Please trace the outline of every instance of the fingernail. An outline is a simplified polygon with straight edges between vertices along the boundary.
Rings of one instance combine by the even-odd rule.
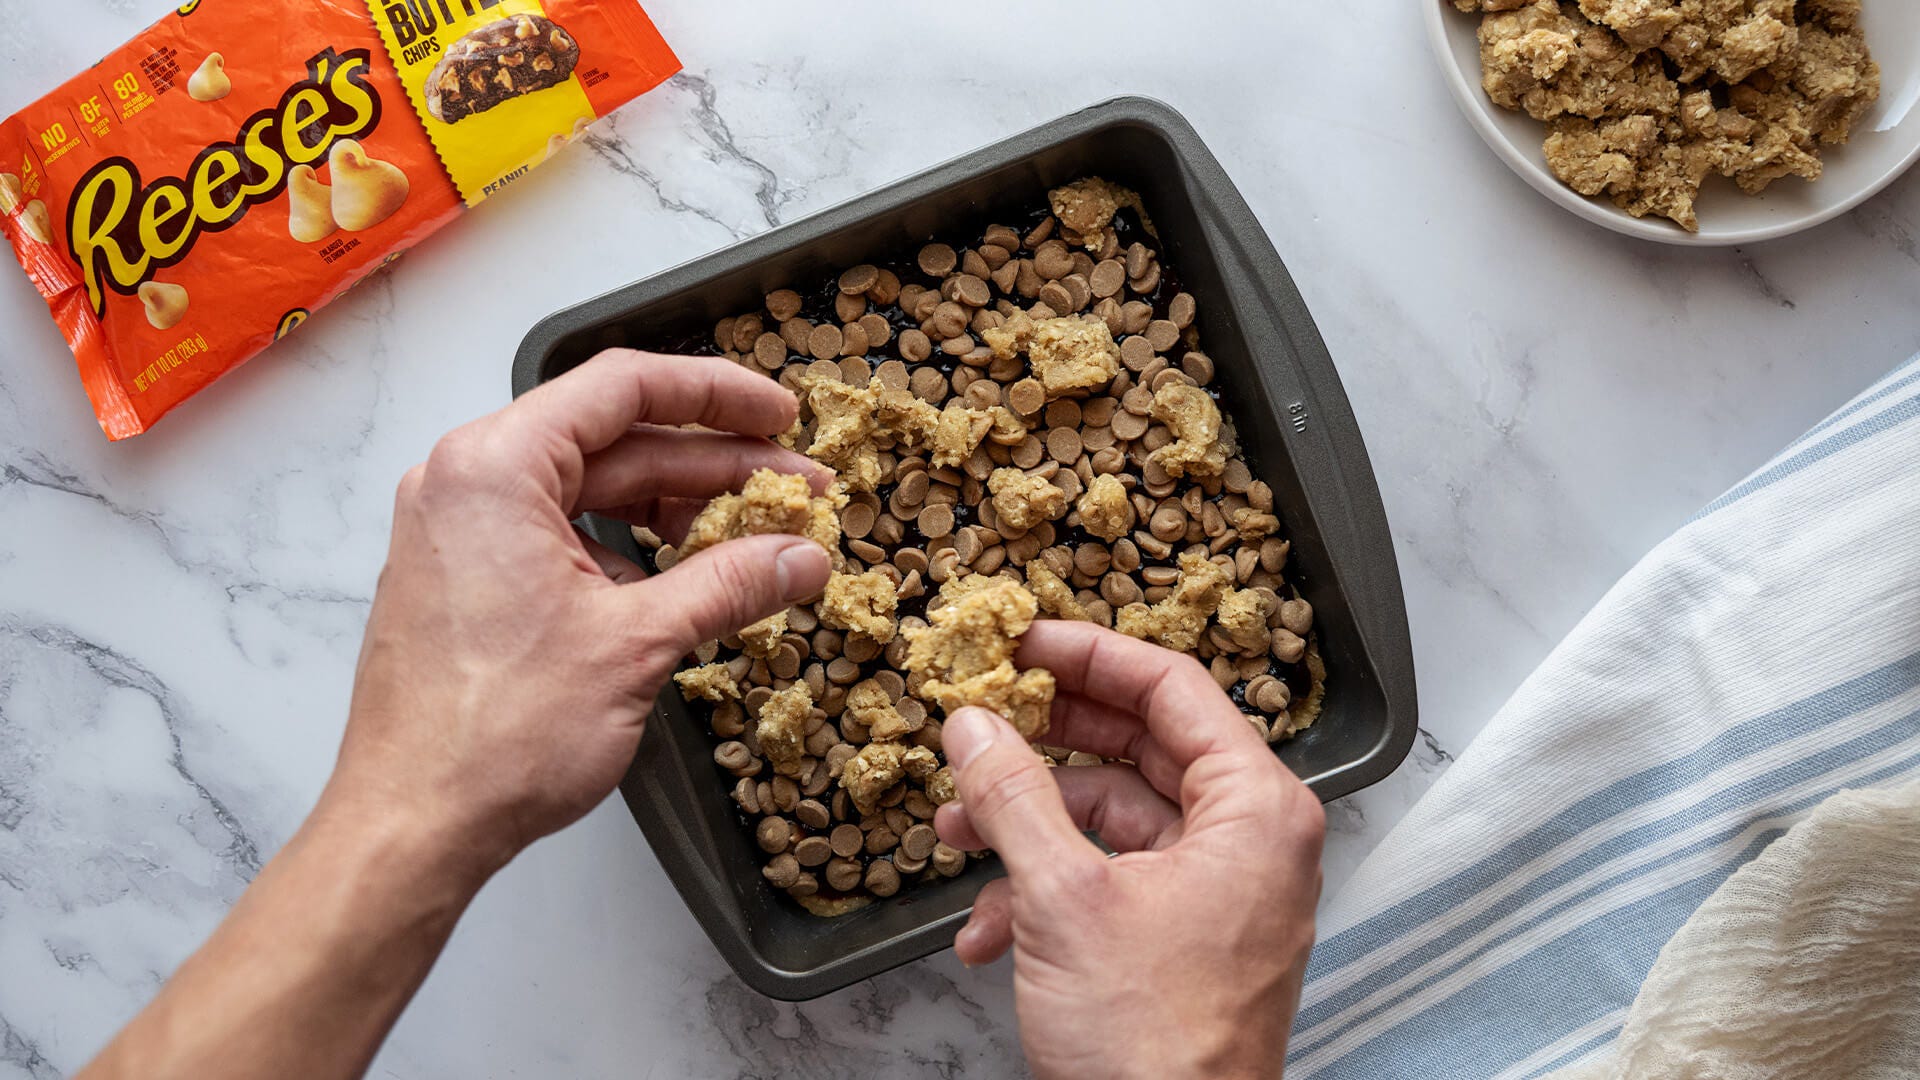
[[[1001,736],[1004,725],[996,716],[984,709],[970,707],[959,710],[947,719],[941,729],[943,749],[950,765],[956,770],[961,770]]]
[[[790,602],[797,602],[819,593],[831,571],[827,553],[817,544],[810,542],[791,544],[776,559],[777,580],[781,595]]]

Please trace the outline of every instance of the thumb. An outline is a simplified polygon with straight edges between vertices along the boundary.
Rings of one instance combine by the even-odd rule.
[[[1015,881],[1048,878],[1104,865],[1104,860],[1073,823],[1050,771],[1035,752],[1004,719],[988,710],[970,707],[953,712],[942,727],[942,743],[968,817],[980,837],[1002,857]]]
[[[703,551],[659,575],[623,589],[633,590],[644,618],[655,630],[679,638],[671,643],[684,655],[704,642],[729,635],[823,591],[832,569],[827,551],[808,539],[784,535],[764,535],[736,539]]]

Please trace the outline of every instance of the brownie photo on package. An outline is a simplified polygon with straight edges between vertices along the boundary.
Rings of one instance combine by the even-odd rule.
[[[429,112],[443,122],[451,123],[488,110],[512,98],[556,86],[571,78],[579,57],[579,45],[567,31],[542,15],[519,14],[478,28],[454,42],[427,80],[426,97]]]

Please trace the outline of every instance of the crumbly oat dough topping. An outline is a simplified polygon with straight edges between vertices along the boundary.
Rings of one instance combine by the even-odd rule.
[[[1071,587],[1043,561],[1036,560],[1028,563],[1026,570],[1027,587],[1043,611],[1057,618],[1072,621],[1095,621],[1085,605],[1080,603]]]
[[[1117,541],[1128,533],[1134,526],[1137,516],[1124,483],[1117,476],[1102,474],[1094,478],[1076,505],[1082,527],[1092,534],[1109,542]]]
[[[1217,476],[1223,471],[1231,451],[1224,441],[1222,414],[1213,399],[1202,390],[1182,383],[1170,383],[1154,394],[1151,415],[1165,424],[1175,440],[1153,452],[1150,459],[1175,476]]]
[[[1853,125],[1880,95],[1880,76],[1859,24],[1859,0],[1528,0],[1453,0],[1460,10],[1484,13],[1479,31],[1484,87],[1493,102],[1548,122],[1545,157],[1555,175],[1582,195],[1606,196],[1633,216],[1659,215],[1697,232],[1695,203],[1702,185],[1715,174],[1732,180],[1749,195],[1788,175],[1815,181],[1821,174],[1820,146],[1847,143]]]
[[[813,703],[806,683],[797,683],[792,686],[769,696],[760,707],[756,732],[761,750],[779,775],[791,777],[800,775],[806,754],[805,741],[807,724],[813,713]]]
[[[941,767],[943,710],[974,703],[999,710],[1030,734],[1046,725],[1052,679],[1013,665],[1018,635],[1039,615],[1155,631],[1200,659],[1263,737],[1277,742],[1311,721],[1319,702],[1311,611],[1284,575],[1289,553],[1270,488],[1237,453],[1230,420],[1214,405],[1215,362],[1201,350],[1197,300],[1164,275],[1151,226],[1135,204],[1108,219],[1076,216],[1096,201],[1016,227],[993,224],[961,246],[935,242],[888,264],[850,267],[825,289],[771,291],[759,310],[719,321],[709,350],[775,377],[796,395],[800,413],[780,444],[832,467],[841,480],[832,500],[813,500],[795,477],[719,502],[694,544],[765,528],[816,531],[819,512],[838,520],[836,575],[821,596],[694,651],[679,682],[711,727],[714,760],[761,848],[765,880],[811,912],[828,916],[964,870],[969,855],[940,843],[931,825],[937,806],[956,797],[951,771]],[[644,530],[634,532],[662,571],[686,554]],[[1050,766],[1100,765],[1101,756],[1040,744]]]
[[[1118,212],[1125,207],[1133,207],[1145,217],[1139,194],[1095,176],[1073,182],[1049,193],[1050,205],[1062,228],[1096,256],[1103,253],[1105,232]]]
[[[771,656],[789,630],[789,612],[783,611],[744,628],[739,634],[742,649],[747,656],[764,659]]]
[[[809,482],[802,476],[784,475],[762,468],[751,476],[740,493],[723,495],[712,500],[691,525],[685,541],[676,549],[681,560],[728,540],[754,535],[783,533],[808,537],[829,551],[838,563],[841,534],[839,512],[846,499],[837,486],[825,496],[813,496]]]
[[[882,644],[892,641],[898,629],[893,616],[897,605],[896,585],[889,577],[877,570],[856,575],[837,573],[830,577],[818,613],[821,623],[829,627],[863,634],[870,640]]]
[[[908,777],[926,779],[942,768],[931,751],[923,747],[908,747],[898,743],[870,743],[847,761],[839,777],[840,784],[847,792],[855,807],[863,813],[871,813],[890,789]]]
[[[1199,553],[1188,552],[1179,559],[1179,579],[1171,594],[1151,607],[1143,603],[1131,604],[1117,612],[1116,629],[1130,636],[1152,641],[1176,651],[1189,651],[1196,647],[1208,624],[1231,588],[1230,579],[1222,568]]]
[[[740,692],[726,665],[715,663],[684,670],[675,674],[674,680],[685,695],[716,703],[729,700],[739,700]]]
[[[1045,478],[1028,474],[1017,468],[996,469],[989,479],[987,486],[993,497],[993,504],[1003,531],[1016,534],[1028,531],[1042,523],[1064,517],[1067,511],[1067,499],[1064,491]]]
[[[925,679],[920,690],[937,701],[948,714],[968,705],[985,707],[1000,713],[1030,742],[1042,737],[1047,729],[1055,679],[1045,669],[1016,670],[1013,661],[1019,638],[1035,620],[1040,606],[1033,595],[1013,580],[981,578],[979,585],[957,590],[960,594],[929,615],[929,626],[907,631],[908,645],[907,670]]]

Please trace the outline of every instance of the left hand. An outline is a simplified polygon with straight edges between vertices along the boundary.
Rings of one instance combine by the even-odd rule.
[[[731,363],[615,350],[601,355],[494,414],[452,432],[400,483],[390,552],[365,635],[345,740],[318,814],[396,816],[458,853],[485,876],[529,843],[578,819],[614,789],[630,764],[660,686],[692,650],[821,591],[830,572],[827,552],[794,536],[759,536],[719,545],[654,578],[576,530],[570,519],[590,510],[646,526],[677,540],[709,497],[739,488],[756,467],[805,475],[823,492],[831,472],[766,440],[793,424],[798,403],[786,388]]]

